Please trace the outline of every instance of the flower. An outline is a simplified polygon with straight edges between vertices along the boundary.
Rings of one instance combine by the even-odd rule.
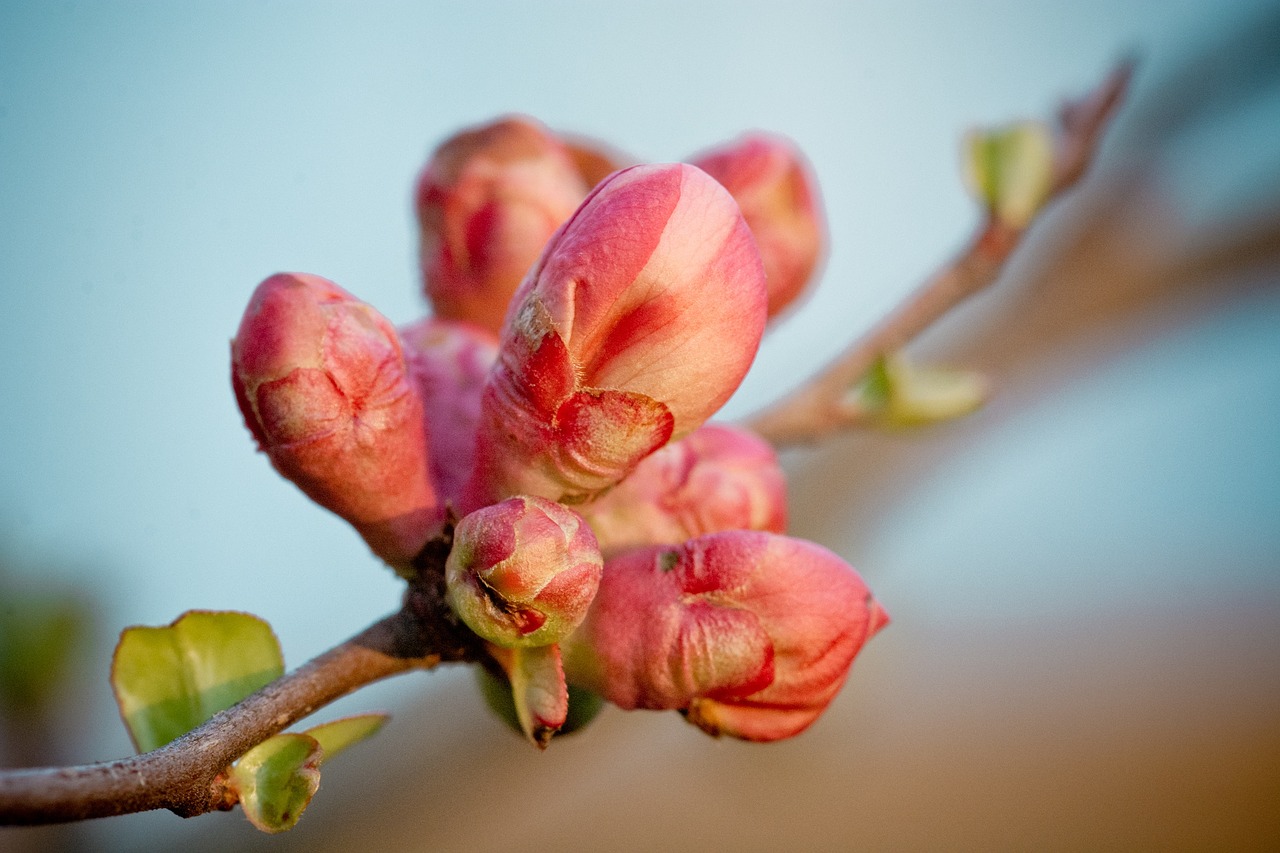
[[[540,495],[565,502],[582,502],[619,481],[650,452],[697,427],[735,391],[756,353],[766,316],[763,272],[753,240],[732,198],[703,172],[686,164],[637,166],[615,173],[600,184],[553,238],[517,292],[503,330],[500,354],[483,396],[474,470],[463,507],[470,510],[514,494]]]
[[[394,328],[380,314],[328,280],[309,274],[283,273],[264,280],[254,292],[231,347],[233,390],[247,426],[276,469],[318,503],[349,521],[379,556],[402,571],[439,526],[440,515],[428,472],[422,405],[410,382],[404,354]]]
[[[480,415],[480,402],[486,378],[497,356],[497,339],[485,329],[465,322],[428,318],[399,329],[413,384],[422,400],[426,416],[424,422],[432,482],[440,499],[457,504],[472,466],[476,428]]]
[[[755,238],[764,264],[769,295],[768,314],[772,318],[794,301],[811,279],[825,248],[825,228],[816,183],[803,156],[792,142],[780,136],[753,133],[697,156],[691,161],[725,186],[741,207],[743,215]]]
[[[416,194],[416,208],[420,229],[420,262],[426,293],[439,317],[471,321],[497,334],[501,326],[512,294],[553,233],[572,213],[589,191],[568,149],[549,131],[531,118],[510,117],[457,134],[435,150],[420,176]]]
[[[645,544],[677,544],[703,534],[739,529],[784,533],[787,521],[785,479],[772,446],[747,430],[725,424],[706,424],[681,440],[672,443],[645,458],[625,480],[583,509],[607,556]]]
[[[596,599],[583,626],[562,644],[568,678],[624,708],[680,709],[688,720],[714,736],[724,734],[748,740],[769,741],[793,736],[808,727],[824,711],[844,682],[857,651],[889,620],[856,572],[835,554],[813,543],[762,532],[732,531],[698,537],[678,546],[640,548],[608,561]]]
[[[472,512],[459,522],[453,533],[453,546],[446,563],[447,598],[454,611],[478,636],[503,647],[534,647],[556,643],[581,623],[599,584],[603,563],[595,538],[589,526],[574,511],[544,498],[520,496]]]

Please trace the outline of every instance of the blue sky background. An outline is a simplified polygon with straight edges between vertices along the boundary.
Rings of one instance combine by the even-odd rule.
[[[15,3],[0,8],[0,541],[17,570],[85,587],[97,600],[103,638],[132,623],[163,624],[189,608],[250,610],[274,624],[290,662],[300,662],[397,606],[398,585],[352,531],[275,474],[244,431],[228,383],[228,343],[253,286],[276,270],[310,271],[331,278],[402,324],[424,313],[416,279],[411,185],[430,148],[459,127],[513,111],[612,142],[646,160],[676,160],[754,126],[790,134],[810,156],[823,190],[833,244],[822,287],[765,342],[756,368],[725,414],[739,417],[772,399],[872,323],[957,247],[976,217],[958,176],[958,139],[969,125],[1047,114],[1061,97],[1089,88],[1121,54],[1140,51],[1139,94],[1191,48],[1270,4],[1091,0],[1069,4],[1003,2],[751,3]],[[1131,603],[1228,587],[1275,598],[1280,543],[1280,312],[1272,287],[1249,303],[1146,346],[998,428],[961,458],[948,460],[869,542],[842,541],[838,508],[813,529],[874,578],[891,612],[932,620],[1026,618],[1092,601],[1082,588],[1111,577],[1130,551],[1135,569],[1114,591]],[[1277,90],[1167,152],[1170,196],[1190,220],[1209,223],[1277,200]],[[95,650],[89,704],[105,729],[84,734],[84,758],[108,758],[129,750],[105,693],[108,646]],[[1211,586],[1203,576],[1166,578],[1153,569],[1160,548],[1249,556]],[[1084,542],[1079,575],[1038,571],[1032,560]],[[384,702],[424,689],[420,681],[383,690]]]

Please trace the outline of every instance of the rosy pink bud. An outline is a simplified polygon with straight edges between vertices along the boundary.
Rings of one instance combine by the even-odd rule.
[[[455,135],[436,150],[419,178],[415,202],[421,231],[420,260],[427,294],[439,317],[467,320],[498,333],[513,293],[556,229],[568,218],[589,191],[568,151],[552,133],[530,118],[511,117]]]
[[[408,361],[411,375],[424,406],[432,481],[440,498],[457,505],[471,468],[482,393],[488,373],[497,356],[497,339],[485,329],[467,323],[429,318],[399,330]]]
[[[722,183],[736,199],[755,238],[765,267],[769,297],[768,314],[773,317],[795,300],[812,277],[825,248],[825,230],[815,181],[803,156],[792,142],[781,137],[755,133],[695,157],[692,162]]]
[[[737,387],[755,355],[763,329],[766,297],[758,252],[734,201],[720,186],[695,167],[677,164],[633,167],[608,177],[548,244],[544,254],[516,294],[503,333],[501,351],[483,400],[474,471],[465,506],[474,508],[512,494],[534,494],[577,503],[613,485],[653,450],[701,425]]]
[[[786,482],[773,448],[753,433],[727,424],[706,424],[680,441],[674,442],[646,457],[625,480],[582,510],[607,556],[641,545],[676,544],[703,534],[742,529],[784,533],[786,526]]]
[[[331,282],[312,274],[277,274],[261,283],[250,300],[232,347],[232,383],[246,424],[276,469],[318,503],[351,522],[378,556],[401,569],[417,554],[438,525],[437,502],[429,480],[421,402],[409,382],[406,364],[396,332],[384,317]]]
[[[855,655],[868,638],[889,621],[858,575],[838,556],[812,543],[761,532],[735,531],[702,536],[681,546],[641,548],[609,561],[597,596],[584,625],[564,643],[566,673],[573,682],[596,691],[623,708],[682,709],[688,720],[709,733],[765,742],[790,737],[805,729],[821,714],[842,686]]]
[[[446,564],[447,599],[454,610],[475,633],[496,645],[510,647],[544,646],[557,642],[581,623],[598,586],[602,568],[601,556],[593,533],[579,515],[557,503],[541,498],[520,496],[476,511],[463,518],[454,529],[453,547]]]

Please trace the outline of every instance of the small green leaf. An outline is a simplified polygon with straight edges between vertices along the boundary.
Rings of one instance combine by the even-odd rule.
[[[266,622],[246,613],[189,611],[167,627],[132,627],[123,631],[112,661],[111,682],[120,711],[136,748],[142,753],[160,747],[205,722],[216,713],[230,707],[283,674],[284,668],[280,645]]]
[[[939,367],[914,365],[900,354],[879,357],[856,392],[852,404],[863,411],[871,422],[883,427],[904,427],[921,426],[962,417],[981,407],[989,393],[989,382],[979,373]]]
[[[1053,139],[1049,128],[1043,122],[1021,122],[1002,129],[973,131],[966,137],[965,152],[966,176],[972,190],[994,216],[1006,224],[1019,228],[1027,226],[1048,197],[1053,177]]]
[[[390,717],[386,714],[374,713],[340,719],[314,727],[301,734],[284,733],[273,736],[248,752],[231,769],[229,777],[230,786],[237,794],[246,816],[255,827],[265,832],[276,833],[290,829],[295,825],[319,786],[321,766],[329,759],[380,730]]]
[[[287,733],[274,736],[246,753],[231,769],[229,780],[232,788],[238,793],[241,806],[250,822],[262,832],[277,833],[290,829],[295,825],[318,788],[323,750],[318,740],[308,734]]]
[[[318,741],[323,749],[321,763],[325,762],[349,747],[372,736],[382,729],[389,719],[389,715],[384,713],[371,713],[339,719],[308,729],[305,733]]]

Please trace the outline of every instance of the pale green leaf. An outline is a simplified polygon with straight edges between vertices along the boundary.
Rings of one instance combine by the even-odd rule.
[[[323,750],[319,742],[308,734],[286,733],[277,735],[250,750],[232,767],[229,778],[230,786],[238,793],[240,804],[250,822],[258,829],[271,834],[289,830],[295,825],[319,786]]]
[[[965,148],[966,177],[975,195],[999,220],[1018,228],[1027,226],[1048,197],[1052,185],[1053,171],[1053,138],[1048,126],[1040,122],[1023,122],[999,129],[973,131],[967,136]]]
[[[284,668],[280,645],[267,623],[257,617],[237,612],[189,611],[167,627],[130,627],[122,633],[113,658],[111,681],[120,711],[136,748],[142,752],[153,750],[188,732],[283,674]]]
[[[887,427],[922,426],[962,417],[981,407],[989,393],[989,384],[985,377],[976,372],[939,367],[914,365],[901,355],[892,355],[879,358],[857,390],[854,403],[872,423]]]
[[[389,721],[389,715],[384,713],[371,713],[339,719],[307,729],[305,733],[317,740],[323,749],[321,763],[327,761],[345,749],[376,734]]]

